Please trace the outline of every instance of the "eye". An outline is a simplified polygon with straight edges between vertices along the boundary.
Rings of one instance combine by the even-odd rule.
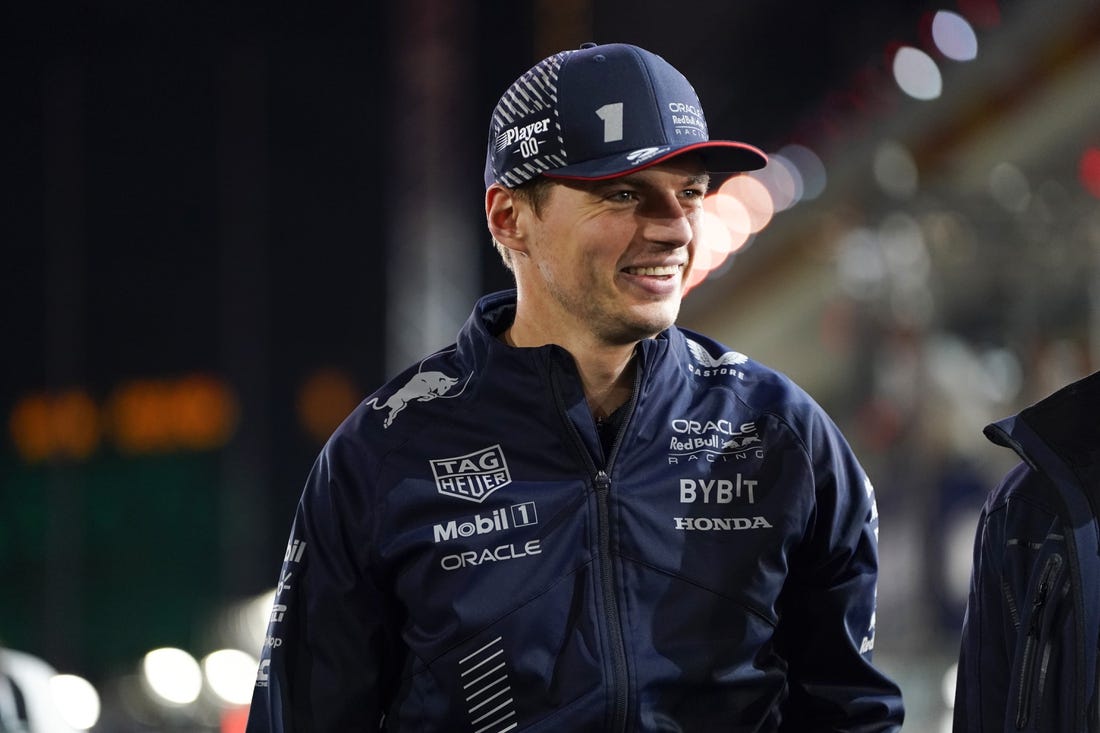
[[[609,192],[606,196],[606,199],[613,202],[624,203],[628,203],[637,199],[637,195],[635,191],[628,189],[620,189]]]

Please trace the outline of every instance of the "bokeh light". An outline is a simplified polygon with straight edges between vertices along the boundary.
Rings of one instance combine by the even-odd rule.
[[[105,406],[108,425],[118,449],[128,454],[167,452],[175,450],[211,450],[222,446],[232,437],[238,424],[239,408],[235,394],[223,378],[193,373],[177,379],[137,379],[120,384],[111,394]]]
[[[978,49],[977,37],[971,25],[965,18],[951,11],[941,10],[934,15],[931,28],[933,40],[938,50],[946,57],[956,61],[969,61],[976,58]]]
[[[783,211],[791,207],[802,197],[802,181],[801,176],[794,164],[777,153],[768,154],[768,163],[764,168],[751,172],[747,175],[763,184],[771,198],[773,207],[775,212]]]
[[[885,141],[879,145],[875,152],[873,162],[873,175],[880,188],[886,193],[896,199],[905,200],[912,198],[918,190],[919,176],[916,164],[908,149],[894,141]]]
[[[1078,176],[1081,183],[1090,194],[1096,198],[1100,198],[1100,148],[1094,147],[1090,147],[1082,154],[1079,164]]]
[[[734,238],[715,209],[714,197],[710,196],[705,201],[702,228],[693,258],[692,267],[684,284],[684,293],[688,292],[706,279],[712,270],[720,265],[722,261],[731,252]]]
[[[250,702],[254,688],[256,671],[259,662],[247,652],[234,649],[221,649],[207,655],[202,662],[202,670],[210,688],[219,699],[230,705],[244,705]]]
[[[202,688],[202,673],[198,662],[187,652],[179,648],[164,647],[148,652],[145,656],[142,665],[143,678],[150,691],[160,700],[167,704],[180,706],[191,704],[197,700]]]
[[[735,233],[745,232],[745,239],[749,234],[760,232],[771,220],[775,210],[775,205],[766,186],[758,180],[749,176],[734,176],[722,184],[714,198],[718,214],[727,222],[727,226]]]
[[[302,385],[297,395],[296,406],[299,422],[313,440],[319,444],[323,443],[357,405],[363,396],[351,376],[344,370],[336,368],[321,368],[309,375]]]
[[[857,227],[848,232],[838,240],[837,259],[837,270],[838,282],[842,290],[854,298],[861,300],[868,300],[879,294],[883,289],[887,274],[887,265],[878,241],[869,229],[862,227]]]
[[[1007,211],[1018,214],[1026,211],[1031,198],[1030,187],[1027,179],[1019,168],[1011,163],[1003,162],[993,167],[990,173],[988,183],[990,196]]]
[[[101,710],[100,697],[92,684],[78,675],[60,674],[52,677],[49,682],[51,695],[58,712],[67,725],[77,730],[90,730],[98,721]]]
[[[9,420],[9,431],[18,452],[23,459],[32,463],[54,458],[83,460],[91,455],[99,445],[102,431],[100,414],[97,405],[85,391],[73,388],[54,393],[35,393],[20,399],[13,408]]]
[[[957,681],[958,663],[949,666],[945,671],[942,678],[941,687],[941,694],[944,705],[949,709],[953,709],[955,698]]]
[[[916,99],[923,100],[930,100],[938,98],[942,92],[942,76],[934,60],[925,52],[909,46],[903,46],[896,52],[893,62],[893,72],[895,80],[903,92]]]
[[[779,149],[777,157],[782,160],[789,161],[797,170],[802,183],[801,200],[809,201],[817,198],[824,192],[827,182],[827,175],[825,167],[819,156],[812,150],[805,146],[797,144],[791,144]]]
[[[1001,14],[998,0],[958,0],[957,6],[962,14],[974,25],[985,28],[994,27],[1001,23]]]

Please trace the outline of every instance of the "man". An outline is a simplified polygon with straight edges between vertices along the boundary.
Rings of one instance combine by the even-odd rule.
[[[455,344],[410,368],[356,410],[326,445],[305,488],[288,546],[251,714],[249,731],[404,731],[879,731],[896,730],[903,718],[899,692],[869,661],[874,637],[877,520],[871,486],[836,428],[816,405],[788,380],[722,345],[673,326],[699,234],[708,171],[740,171],[764,166],[764,154],[743,143],[710,140],[699,101],[687,80],[661,58],[631,45],[585,46],[542,60],[506,91],[492,117],[485,178],[487,228],[515,275],[517,289],[481,298]]]
[[[1100,636],[1100,545],[1096,520],[1100,485],[1100,371],[1066,387],[1015,416],[986,427],[985,433],[993,442],[1013,449],[1023,459],[990,495],[981,513],[975,544],[971,590],[964,624],[955,698],[954,725],[955,733],[989,733],[1007,731],[1082,733],[1100,730],[1097,703],[1097,643]]]

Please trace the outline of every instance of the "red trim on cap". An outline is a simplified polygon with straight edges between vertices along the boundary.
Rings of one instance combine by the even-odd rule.
[[[704,141],[677,148],[665,154],[646,161],[639,165],[615,173],[592,176],[559,174],[552,170],[546,171],[540,174],[548,178],[567,180],[586,180],[591,181],[615,179],[647,168],[692,151],[709,148],[734,148],[757,154],[764,164],[756,168],[746,168],[735,171],[712,171],[716,173],[737,173],[760,169],[767,165],[768,159],[765,153],[758,148],[750,144],[731,141]]]

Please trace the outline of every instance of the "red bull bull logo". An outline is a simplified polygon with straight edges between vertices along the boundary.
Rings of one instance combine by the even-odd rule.
[[[424,402],[443,397],[455,397],[459,394],[451,395],[446,394],[459,382],[459,378],[449,376],[439,371],[426,371],[417,373],[403,386],[390,395],[385,401],[380,403],[378,398],[371,398],[366,404],[376,410],[389,410],[383,422],[383,428],[388,428],[399,414],[412,402]]]

